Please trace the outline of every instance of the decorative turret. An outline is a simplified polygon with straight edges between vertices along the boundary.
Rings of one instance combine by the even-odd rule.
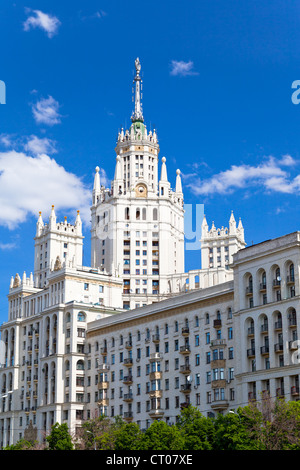
[[[36,236],[39,236],[41,233],[44,226],[43,220],[41,214],[41,212],[39,212],[39,215],[36,226]]]
[[[167,172],[166,162],[166,158],[164,157],[162,158],[161,175],[159,183],[159,195],[162,196],[169,196],[170,184],[168,181]]]
[[[99,195],[100,195],[100,175],[99,173],[100,169],[98,165],[95,169],[95,175],[94,180],[93,193],[92,197],[93,201],[93,205],[95,205],[97,203]]]
[[[236,223],[233,213],[233,211],[231,211],[231,214],[229,222],[229,234],[236,234]]]
[[[77,214],[75,222],[75,229],[77,234],[80,235],[82,234],[82,223],[80,215],[80,211],[78,210],[77,209]]]
[[[54,208],[54,205],[52,205],[52,207],[49,219],[49,226],[50,230],[53,229],[55,229],[56,225],[56,216]]]
[[[178,195],[182,195],[182,188],[181,177],[181,173],[179,169],[177,169],[176,172],[177,176],[176,177],[176,184],[175,191]]]

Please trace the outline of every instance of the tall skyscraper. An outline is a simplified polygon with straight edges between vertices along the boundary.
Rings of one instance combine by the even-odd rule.
[[[167,174],[166,157],[161,158],[160,178],[158,167],[159,146],[156,131],[148,131],[144,121],[141,99],[142,78],[140,73],[141,65],[138,57],[135,62],[134,95],[134,110],[131,117],[132,124],[129,129],[119,133],[116,148],[116,162],[114,179],[110,188],[101,187],[99,167],[96,168],[93,193],[91,239],[91,267],[102,269],[107,272],[121,277],[123,281],[123,308],[135,308],[159,300],[172,291],[170,278],[173,274],[184,274],[184,218],[183,197],[180,170],[177,170],[175,190],[172,190]]]

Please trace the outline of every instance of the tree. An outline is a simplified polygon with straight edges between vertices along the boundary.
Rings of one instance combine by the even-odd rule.
[[[262,448],[261,443],[256,437],[255,431],[253,427],[253,423],[252,418],[259,423],[259,416],[255,416],[251,417],[244,415],[243,410],[239,408],[236,413],[232,412],[229,412],[224,415],[220,414],[214,420],[215,433],[213,446],[214,450],[258,450]]]
[[[3,450],[32,450],[35,444],[35,443],[28,441],[24,439],[20,439],[16,444],[13,444],[5,447]]]
[[[115,450],[140,450],[142,447],[143,434],[140,429],[137,423],[127,423],[122,426],[117,432],[116,430]]]
[[[211,418],[207,418],[203,416],[197,408],[190,405],[186,408],[184,408],[181,412],[176,425],[180,431],[182,436],[184,440],[184,450],[212,450],[213,443],[214,439],[214,433],[215,429]]]
[[[74,448],[71,437],[69,433],[67,424],[65,423],[62,424],[56,423],[52,426],[50,435],[45,438],[48,443],[50,450],[73,450]]]
[[[181,434],[179,429],[174,425],[170,426],[166,422],[162,421],[154,421],[150,426],[145,432],[142,439],[141,444],[141,449],[146,450],[184,450],[184,440]]]
[[[99,416],[99,417],[85,421],[82,426],[80,437],[81,445],[84,449],[89,450],[112,450],[114,449],[117,433],[124,424],[123,420],[120,417],[116,416],[113,422],[108,418],[103,415]]]
[[[300,403],[295,401],[286,402],[280,399],[273,401],[268,397],[264,397],[261,402],[257,402],[251,403],[243,409],[243,416],[247,417],[250,424],[249,428],[252,434],[255,435],[261,446],[265,450],[300,450]]]

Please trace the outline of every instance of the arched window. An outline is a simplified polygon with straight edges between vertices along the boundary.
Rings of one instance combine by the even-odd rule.
[[[146,220],[146,208],[143,208],[142,211],[142,219],[145,220]]]
[[[125,220],[129,220],[130,217],[129,212],[129,207],[126,207],[125,210]]]
[[[77,360],[76,369],[77,370],[84,370],[84,364],[83,360],[79,360],[78,362]]]
[[[136,211],[136,220],[140,220],[140,208],[137,208]]]
[[[78,321],[80,322],[84,322],[85,320],[85,314],[83,312],[79,312],[77,318]]]
[[[158,215],[157,208],[154,208],[153,211],[153,220],[158,220]]]

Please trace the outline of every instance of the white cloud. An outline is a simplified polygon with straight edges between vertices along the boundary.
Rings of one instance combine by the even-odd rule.
[[[183,76],[194,75],[198,75],[198,72],[197,72],[193,70],[194,66],[194,64],[192,61],[188,61],[188,62],[172,60],[171,63],[171,69],[170,74],[174,76]]]
[[[16,244],[14,243],[1,243],[0,241],[0,250],[7,251],[5,250],[10,250],[16,248]]]
[[[32,107],[32,111],[35,119],[38,124],[46,124],[50,126],[57,124],[61,122],[60,118],[61,116],[59,113],[59,103],[52,96],[48,96],[48,98],[42,98],[36,103]]]
[[[183,175],[187,185],[194,194],[200,195],[223,194],[228,194],[239,189],[247,189],[252,188],[263,189],[269,192],[277,192],[289,194],[295,194],[299,192],[300,188],[300,175],[293,177],[284,169],[280,167],[288,166],[289,167],[294,166],[298,163],[290,156],[286,155],[281,160],[277,160],[273,157],[269,157],[266,161],[256,166],[246,165],[234,165],[229,169],[216,174],[209,178],[201,180],[198,176],[192,175]]]
[[[52,140],[45,137],[44,138],[40,138],[34,135],[33,135],[29,137],[27,142],[24,146],[25,150],[29,152],[29,153],[33,155],[50,154],[56,153],[55,142]]]
[[[58,18],[49,14],[44,13],[39,10],[32,10],[27,8],[26,11],[29,16],[23,24],[24,30],[27,31],[31,30],[33,28],[39,28],[45,31],[50,39],[57,33],[58,28],[61,24]]]
[[[29,156],[22,152],[13,150],[0,153],[0,225],[13,229],[21,223],[24,222],[29,215],[37,215],[39,211],[42,211],[45,221],[45,215],[49,214],[53,203],[57,211],[63,210],[74,213],[79,208],[84,222],[89,222],[90,218],[90,212],[89,208],[90,204],[91,196],[90,190],[86,188],[81,179],[75,175],[67,171],[52,158],[45,154],[34,157]]]

